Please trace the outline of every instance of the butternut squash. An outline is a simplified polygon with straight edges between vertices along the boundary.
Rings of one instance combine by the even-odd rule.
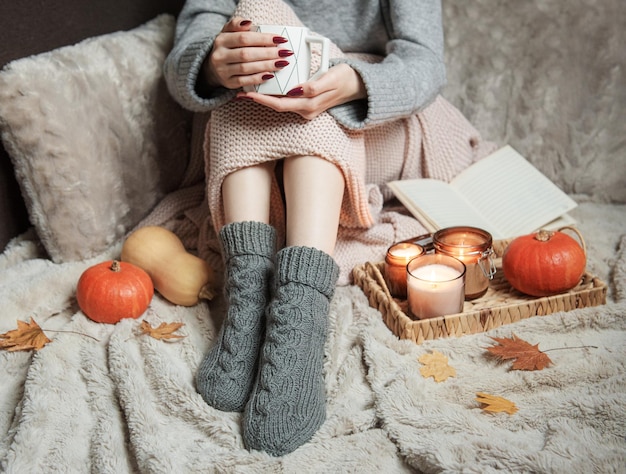
[[[217,280],[215,273],[206,261],[188,252],[179,238],[172,232],[162,227],[156,226],[145,226],[131,233],[124,242],[121,253],[121,260],[136,265],[145,271],[151,278],[155,289],[165,298],[172,303],[184,306],[193,306],[203,299],[211,300],[215,295]]]

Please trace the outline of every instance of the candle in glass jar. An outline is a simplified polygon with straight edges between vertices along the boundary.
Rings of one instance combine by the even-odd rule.
[[[388,250],[385,258],[384,271],[385,280],[392,296],[405,299],[407,296],[407,264],[414,258],[424,253],[424,249],[419,245],[411,243],[403,242],[392,245]]]
[[[489,281],[495,273],[495,266],[493,260],[492,235],[482,229],[466,226],[444,228],[433,234],[433,244],[436,253],[450,256],[458,259],[466,265],[465,288],[465,300],[471,300],[484,295],[488,289]]]
[[[407,267],[408,282],[407,287],[409,309],[412,316],[419,319],[424,319],[458,313],[463,310],[464,292],[465,265],[460,261],[452,257],[436,254],[421,256],[411,261]]]

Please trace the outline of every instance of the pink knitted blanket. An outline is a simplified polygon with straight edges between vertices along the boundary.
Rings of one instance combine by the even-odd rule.
[[[349,130],[341,126],[326,112],[310,122],[296,114],[280,113],[249,101],[231,101],[210,114],[205,128],[203,152],[196,140],[192,162],[193,174],[197,173],[200,155],[204,153],[208,210],[203,202],[194,207],[187,203],[184,218],[168,224],[183,238],[187,246],[197,248],[198,253],[216,266],[221,264],[214,230],[225,224],[221,196],[221,184],[228,174],[245,167],[290,156],[305,155],[319,156],[337,165],[343,172],[346,182],[346,190],[342,207],[335,258],[341,269],[339,284],[349,284],[352,267],[363,262],[382,260],[388,247],[394,242],[424,233],[425,229],[401,208],[391,209],[385,205],[391,195],[384,184],[390,180],[429,177],[448,181],[470,164],[493,150],[493,145],[483,141],[475,128],[445,98],[440,97],[415,116],[359,131]],[[293,11],[280,0],[241,0],[235,14],[262,24],[302,25]],[[277,229],[280,239],[284,239],[285,219],[280,191],[276,182],[272,192],[272,209],[271,222]],[[184,199],[182,192],[141,224],[156,220],[161,222],[176,201]],[[344,54],[333,44],[330,57],[340,57]],[[193,194],[196,198],[201,193],[196,187]],[[205,122],[198,118],[198,128]]]

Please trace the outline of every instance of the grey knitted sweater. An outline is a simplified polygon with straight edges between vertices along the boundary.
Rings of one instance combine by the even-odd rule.
[[[327,37],[346,53],[354,52],[376,54],[384,57],[382,62],[373,64],[355,59],[336,59],[330,63],[346,62],[358,72],[365,84],[368,96],[367,100],[353,101],[333,108],[329,111],[339,123],[350,129],[360,129],[415,114],[434,99],[445,82],[445,70],[443,56],[443,36],[440,0],[284,0],[310,30]],[[164,71],[170,93],[182,106],[196,112],[207,112],[232,99],[236,91],[218,88],[209,91],[208,96],[201,96],[196,86],[201,65],[212,46],[214,39],[235,11],[237,2],[233,0],[188,0],[178,18],[174,47],[165,62]]]

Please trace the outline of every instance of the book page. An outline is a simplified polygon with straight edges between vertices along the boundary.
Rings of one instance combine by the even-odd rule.
[[[430,233],[442,228],[461,225],[465,225],[483,228],[488,231],[491,227],[469,203],[453,188],[447,182],[431,179],[416,179],[395,181],[387,183],[398,199],[426,228]]]
[[[576,221],[571,215],[567,214],[563,214],[563,215],[559,217],[554,220],[542,225],[540,229],[551,230],[556,231],[563,227],[568,226],[576,226]],[[535,229],[539,231],[539,228]]]
[[[497,231],[501,235],[508,238],[530,233],[559,217],[578,205],[537,169],[510,146],[506,146],[487,157],[477,162],[457,176],[451,184],[466,198]]]

